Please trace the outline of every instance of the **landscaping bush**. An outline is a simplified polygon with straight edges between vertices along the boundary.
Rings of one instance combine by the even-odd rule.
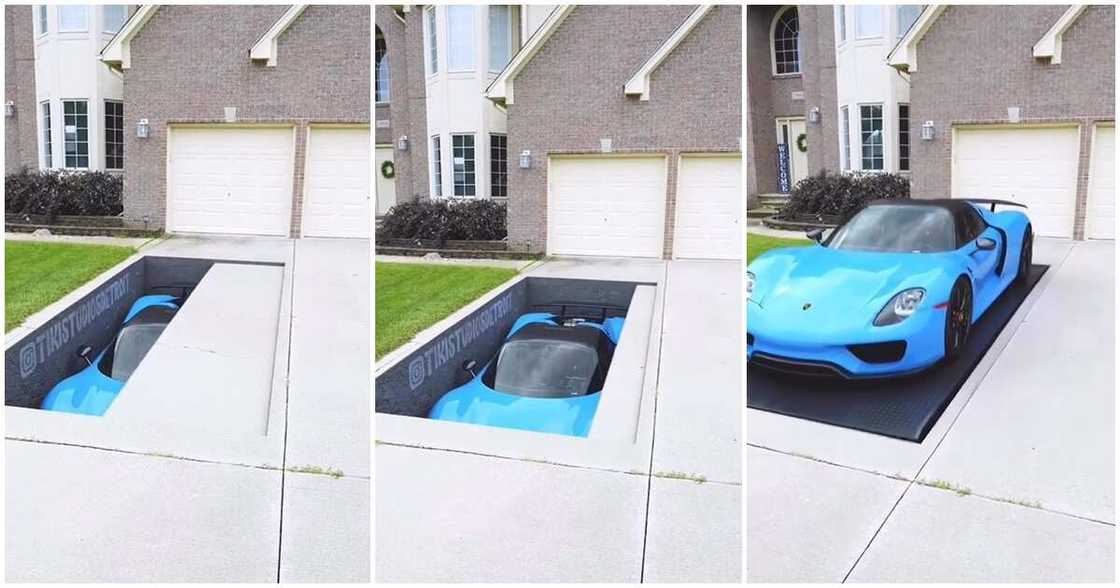
[[[478,199],[461,201],[431,200],[404,203],[393,206],[384,217],[377,232],[378,238],[410,239],[443,241],[450,240],[503,240],[506,236],[506,206],[491,200]]]
[[[909,179],[899,174],[873,173],[857,174],[827,173],[823,171],[816,175],[803,179],[794,187],[789,201],[779,214],[782,219],[792,219],[806,215],[843,218],[855,212],[867,202],[872,200],[894,198],[910,198]]]
[[[121,176],[99,171],[85,172],[70,172],[53,170],[39,171],[23,167],[20,171],[5,175],[5,205],[7,213],[43,215],[53,219],[60,215],[97,216],[116,216],[123,212],[122,200],[123,182]]]

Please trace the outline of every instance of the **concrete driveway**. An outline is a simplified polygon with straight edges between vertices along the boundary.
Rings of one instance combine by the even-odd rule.
[[[651,336],[661,344],[656,363],[645,368],[656,377],[652,435],[640,435],[632,452],[642,456],[641,468],[615,468],[590,462],[583,465],[513,457],[490,452],[403,445],[381,439],[390,432],[378,422],[375,565],[377,582],[419,581],[626,582],[649,581],[704,582],[738,582],[741,577],[741,448],[742,364],[736,317],[741,316],[741,264],[730,262],[559,259],[534,267],[528,275],[638,281],[657,284],[655,323]],[[436,423],[448,427],[465,427],[455,423]]]
[[[1035,261],[1052,266],[921,445],[749,409],[747,419],[748,582],[807,581],[923,582],[1114,581],[1115,535],[1114,242],[1069,242],[1041,238],[1036,241]]]
[[[369,242],[357,240],[175,237],[146,250],[143,254],[283,263],[285,268],[278,323],[275,383],[282,392],[274,397],[266,433],[219,439],[202,424],[192,429],[189,423],[131,422],[124,431],[100,431],[92,418],[8,407],[6,414],[6,581],[187,581],[230,582],[368,581],[370,577],[369,470],[370,357],[369,340]],[[166,402],[167,415],[175,415],[175,401]],[[36,436],[28,422],[44,424]],[[213,346],[227,348],[230,342],[215,341]],[[236,344],[227,353],[236,357]]]

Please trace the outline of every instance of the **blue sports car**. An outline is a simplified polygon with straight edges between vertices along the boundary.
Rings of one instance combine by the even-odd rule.
[[[1019,205],[999,200],[925,200],[893,199],[872,201],[841,224],[822,242],[820,229],[808,235],[818,242],[812,246],[773,250],[758,257],[747,268],[747,357],[753,366],[802,375],[853,378],[896,376],[919,371],[960,354],[973,325],[1016,280],[1027,281],[1031,266],[1034,235],[1027,215],[1017,211],[995,212],[996,204]]]
[[[148,295],[136,300],[125,317],[122,327],[111,344],[91,361],[92,348],[83,345],[78,351],[78,355],[87,362],[87,366],[78,373],[63,380],[54,386],[42,402],[41,409],[99,416],[106,412],[118,395],[125,383],[154,344],[178,310],[177,298],[167,295]]]
[[[462,367],[471,375],[470,381],[444,395],[430,411],[428,418],[586,437],[597,409],[602,389],[625,320],[620,317],[605,319],[600,323],[577,319],[564,319],[550,313],[530,313],[519,316],[493,360],[476,372],[477,362],[467,360]]]

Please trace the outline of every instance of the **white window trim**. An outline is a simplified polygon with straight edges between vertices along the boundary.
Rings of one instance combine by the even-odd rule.
[[[885,173],[888,169],[888,155],[889,144],[887,139],[886,108],[886,103],[882,102],[865,102],[856,104],[857,114],[858,130],[859,164],[859,171],[866,173]],[[882,149],[882,168],[878,169],[870,168],[864,168],[863,161],[863,151],[862,120],[863,122],[862,109],[865,106],[876,106],[880,107],[880,116],[881,126],[880,133]]]
[[[36,25],[40,30],[38,31],[37,36],[41,37],[46,35],[49,31],[49,10],[47,5],[37,5],[35,17]],[[41,9],[42,14],[38,13]]]
[[[82,33],[90,31],[90,15],[89,6],[85,5],[59,5],[56,11],[57,21],[57,28],[59,33]],[[85,12],[84,27],[80,29],[64,29],[62,25],[62,16],[63,8],[76,7],[83,8]]]
[[[500,74],[512,58],[517,49],[515,46],[515,28],[518,28],[519,24],[514,22],[514,5],[487,5],[487,57],[487,69],[490,74]],[[508,24],[509,58],[504,66],[498,69],[493,69],[490,65],[491,58],[489,42],[490,38],[489,20],[490,16],[490,10],[496,7],[504,7],[508,12]]]
[[[43,169],[54,169],[53,147],[54,143],[53,130],[56,112],[55,114],[54,110],[50,99],[38,102],[40,107],[38,121],[40,148],[40,167]],[[45,118],[50,118],[50,124],[45,126]]]
[[[905,105],[908,110],[908,127],[907,131],[908,137],[912,139],[913,135],[913,122],[911,106],[909,102],[897,102],[895,105],[895,116],[896,122],[894,132],[896,139],[896,145],[894,151],[896,158],[896,172],[905,174],[910,173],[913,160],[913,142],[908,140],[908,145],[910,152],[907,158],[908,168],[904,170],[901,166],[902,159],[901,154],[901,125],[900,108]]]
[[[392,95],[392,65],[390,61],[389,65],[389,77],[388,90],[389,100],[377,100],[377,81],[378,63],[376,57],[376,32],[374,38],[374,61],[373,65],[374,71],[374,88],[375,105],[385,105],[391,103]],[[386,49],[384,59],[388,59],[389,57],[387,41],[382,34],[382,41],[385,45]]]
[[[797,49],[798,57],[798,72],[780,73],[777,72],[776,48],[774,44],[774,35],[778,21],[788,10],[797,10],[797,5],[789,5],[778,10],[775,14],[770,24],[768,40],[770,51],[771,72],[772,76],[784,78],[791,77],[800,77],[802,74],[803,64],[802,60],[803,54],[800,44],[800,16],[798,13],[798,45]]]
[[[61,169],[85,171],[92,169],[90,164],[94,159],[94,153],[93,146],[95,142],[90,140],[90,134],[92,129],[90,123],[93,118],[93,113],[91,107],[91,101],[86,98],[64,98],[59,101],[63,135],[61,143],[62,148]],[[83,167],[78,166],[72,167],[68,166],[66,159],[67,155],[66,150],[66,122],[65,104],[68,102],[84,102],[87,108],[85,112],[87,136],[85,143],[87,147],[87,165]]]
[[[490,198],[495,198],[508,199],[509,185],[509,148],[508,133],[488,132],[486,135],[488,139],[487,144],[487,193]],[[505,138],[506,165],[505,178],[505,184],[506,196],[494,196],[493,191],[493,178],[495,168],[493,154],[493,137],[498,136]],[[476,187],[476,193],[478,192]]]
[[[424,31],[427,35],[424,40],[425,73],[428,78],[436,77],[439,73],[439,48],[438,25],[439,19],[436,13],[436,6],[428,6],[424,12]]]
[[[101,10],[102,32],[108,34],[116,34],[128,19],[128,9],[127,5],[108,4],[100,6]],[[111,7],[120,7],[124,9],[124,17],[117,29],[111,30],[107,27],[108,21],[106,16],[108,11],[106,10]]]
[[[847,16],[846,5],[841,4],[834,6],[834,20],[836,23],[835,33],[838,47],[846,45],[848,38],[846,24]]]
[[[478,44],[479,40],[476,35],[478,27],[479,10],[476,9],[481,5],[471,5],[453,4],[444,6],[445,16],[444,38],[447,56],[446,64],[448,74],[453,74],[472,73],[480,70],[480,66],[478,60]],[[465,6],[471,9],[472,14],[471,25],[471,31],[472,41],[471,46],[472,56],[472,63],[471,67],[464,69],[452,69],[452,63],[451,28],[450,8]],[[488,69],[488,65],[484,66]]]
[[[850,122],[851,122],[850,114],[851,110],[848,105],[841,105],[838,114],[838,120],[841,122],[839,132],[840,167],[841,171],[847,172],[851,170]],[[845,113],[847,116],[847,125],[844,124],[845,120]]]
[[[124,154],[122,150],[121,159],[122,167],[110,167],[108,164],[108,132],[109,128],[106,120],[107,110],[104,106],[105,103],[109,103],[120,104],[122,109],[122,118],[121,122],[122,140],[121,145],[123,150],[123,144],[125,128],[123,113],[123,100],[113,99],[103,99],[102,104],[103,108],[101,113],[102,137],[102,145],[103,149],[102,160],[104,165],[104,169],[114,171],[123,171]]]
[[[443,175],[444,167],[442,164],[442,148],[443,144],[442,135],[437,134],[429,137],[428,151],[433,155],[432,159],[436,163],[430,166],[431,172],[429,178],[431,186],[431,194],[432,198],[443,198]],[[439,143],[438,151],[434,143],[437,139]]]
[[[460,132],[451,132],[447,134],[451,140],[449,144],[450,150],[451,176],[451,191],[446,197],[460,200],[475,199],[482,198],[481,192],[479,188],[480,165],[479,152],[479,145],[478,137],[481,133],[474,131],[464,131]],[[455,144],[454,140],[456,136],[468,136],[472,137],[472,143],[473,159],[475,167],[474,173],[474,195],[466,195],[460,196],[455,194],[455,162],[454,160]],[[486,150],[486,160],[489,161],[489,146],[487,143]],[[487,179],[489,170],[487,170]]]
[[[883,18],[883,11],[884,5],[874,4],[868,5],[855,5],[855,40],[860,41],[876,39],[880,39],[884,37],[886,27],[886,23]],[[880,16],[880,21],[879,33],[874,35],[864,36],[860,34],[859,19],[859,13],[860,9],[873,8],[879,10]]]

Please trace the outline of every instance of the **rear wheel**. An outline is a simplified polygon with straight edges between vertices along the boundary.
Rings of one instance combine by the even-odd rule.
[[[1031,266],[1033,261],[1033,232],[1032,227],[1028,224],[1024,232],[1018,269],[1018,274],[1015,279],[1020,283],[1025,284],[1029,278]]]
[[[946,315],[945,340],[945,358],[951,360],[958,356],[966,343],[971,329],[973,301],[972,290],[969,280],[962,275],[955,283],[952,289]]]

